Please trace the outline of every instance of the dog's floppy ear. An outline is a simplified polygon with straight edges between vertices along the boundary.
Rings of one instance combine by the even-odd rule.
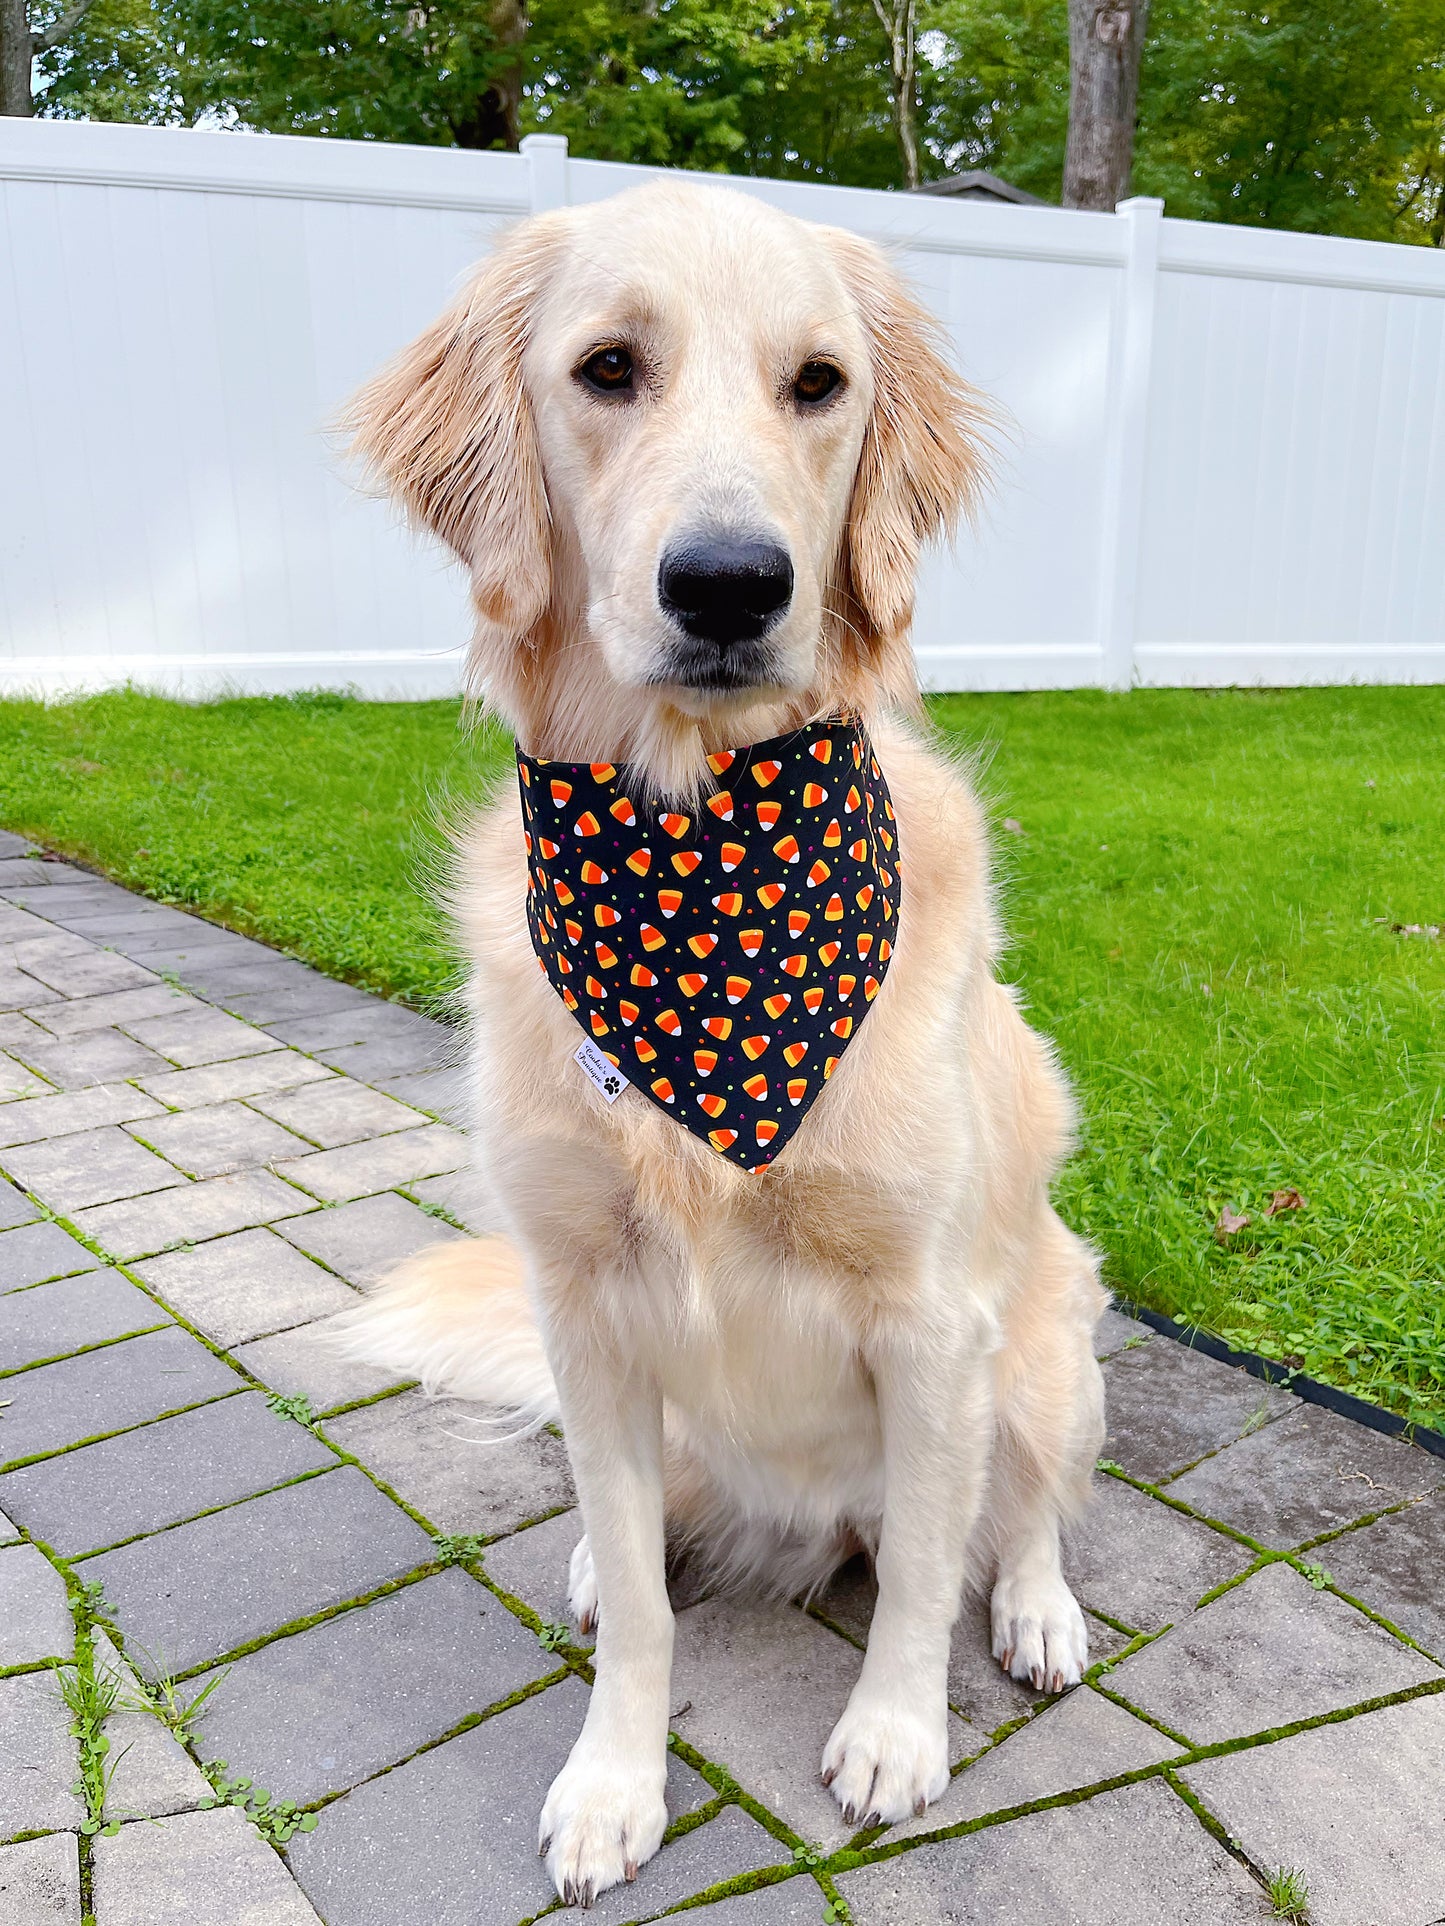
[[[535,430],[521,370],[529,316],[550,251],[545,224],[531,223],[515,232],[485,261],[448,311],[367,383],[348,403],[338,425],[350,439],[351,451],[416,520],[444,541],[470,568],[474,601],[485,624],[506,640],[526,636],[548,606],[551,584],[549,515]]]
[[[871,342],[874,398],[857,470],[844,540],[845,584],[878,644],[885,645],[906,632],[913,610],[915,572],[920,546],[931,536],[951,533],[961,513],[971,512],[983,487],[989,407],[950,365],[937,323],[914,299],[880,250],[857,236],[835,229],[830,236],[837,262],[861,314]]]

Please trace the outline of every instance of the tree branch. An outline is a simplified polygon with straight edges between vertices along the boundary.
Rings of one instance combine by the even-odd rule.
[[[37,55],[48,51],[68,39],[93,4],[93,0],[76,0],[74,4],[45,30],[33,32],[31,38],[33,51]]]

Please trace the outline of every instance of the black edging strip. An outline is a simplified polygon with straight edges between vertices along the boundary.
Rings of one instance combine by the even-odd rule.
[[[1411,1443],[1445,1460],[1445,1434],[1414,1422],[1258,1354],[1234,1349],[1194,1324],[1185,1324],[1115,1293],[1112,1302],[1121,1313],[1178,1342],[1224,1364],[1241,1369],[1265,1383],[1285,1389],[1307,1403],[1314,1404],[1376,1432]]]

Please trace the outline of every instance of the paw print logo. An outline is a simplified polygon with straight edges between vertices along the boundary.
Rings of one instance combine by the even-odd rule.
[[[619,1078],[615,1075],[610,1075],[604,1081],[602,1087],[605,1095],[612,1097],[619,1093],[621,1086]]]

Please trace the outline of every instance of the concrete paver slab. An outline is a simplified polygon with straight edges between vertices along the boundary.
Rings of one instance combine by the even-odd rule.
[[[1379,1519],[1320,1548],[1315,1557],[1326,1564],[1339,1587],[1383,1615],[1445,1665],[1445,1497],[1438,1496]]]
[[[487,1589],[460,1569],[448,1569],[233,1661],[202,1714],[203,1757],[225,1757],[233,1774],[243,1774],[280,1795],[303,1803],[357,1784],[558,1669],[560,1661]]]
[[[431,1400],[419,1391],[409,1391],[324,1422],[322,1433],[362,1462],[441,1531],[488,1535],[514,1530],[519,1524],[575,1502],[564,1445],[547,1432],[502,1443],[481,1440],[476,1409],[455,1400]]]
[[[1297,1409],[1297,1401],[1285,1393],[1173,1341],[1153,1342],[1114,1355],[1104,1366],[1108,1433],[1104,1451],[1133,1475],[1158,1485],[1210,1453],[1234,1442],[1247,1431]]]
[[[1310,1926],[1423,1926],[1440,1918],[1445,1902],[1445,1738],[1445,1697],[1437,1694],[1189,1767],[1181,1775],[1258,1866],[1299,1868],[1308,1888]]]
[[[162,1104],[125,1083],[111,1083],[10,1103],[0,1109],[0,1150],[90,1131],[102,1126],[162,1115]]]
[[[355,1080],[331,1074],[328,1080],[273,1095],[258,1095],[251,1106],[323,1149],[331,1149],[372,1137],[427,1124],[427,1116]]]
[[[0,1291],[7,1292],[96,1269],[99,1262],[89,1250],[56,1223],[31,1221],[9,1231],[0,1231]],[[5,1353],[4,1331],[9,1328],[11,1318],[24,1316],[23,1307],[9,1306],[0,1325],[0,1359]]]
[[[255,1337],[326,1316],[356,1304],[356,1292],[268,1228],[250,1228],[134,1264],[136,1274],[214,1342],[229,1347]]]
[[[1197,1743],[1210,1744],[1266,1730],[1445,1677],[1439,1668],[1413,1652],[1337,1596],[1311,1588],[1309,1581],[1285,1563],[1274,1563],[1233,1588],[1119,1666],[1110,1676],[1111,1690]]]
[[[58,1089],[66,1091],[88,1088],[98,1084],[118,1082],[169,1070],[166,1061],[119,1029],[102,1029],[75,1040],[63,1040],[42,1032],[36,1042],[20,1046],[21,1059]]]
[[[68,1604],[65,1582],[57,1568],[34,1546],[22,1543],[0,1549],[0,1667],[18,1666],[71,1655],[74,1645],[74,1622]]]
[[[20,1832],[76,1827],[85,1817],[84,1804],[70,1789],[76,1778],[79,1757],[69,1730],[71,1718],[62,1701],[54,1671],[42,1670],[0,1679],[0,1838],[9,1838]]]
[[[7,1173],[54,1210],[75,1220],[80,1210],[181,1185],[186,1180],[174,1166],[149,1150],[115,1125],[0,1151]]]
[[[0,1847],[0,1926],[81,1926],[81,1895],[76,1834],[59,1831],[43,1837]]]
[[[371,1078],[374,1087],[409,1105],[425,1111],[446,1122],[465,1128],[469,1120],[470,1109],[465,1076],[456,1065],[447,1064],[442,1067],[398,1074],[385,1074]],[[453,1042],[450,1053],[455,1054],[459,1046]]]
[[[90,1031],[119,1026],[129,1029],[151,1020],[164,1021],[204,1013],[205,1006],[163,982],[148,987],[116,991],[47,1005],[44,1014],[44,1026],[58,1036],[73,1038]]]
[[[306,1016],[365,1005],[372,1001],[364,992],[305,969],[283,979],[277,972],[269,982],[228,985],[220,993],[226,1007],[251,1022],[262,1026],[282,1018]]]
[[[50,989],[75,998],[116,991],[152,987],[161,981],[154,973],[124,957],[89,945],[77,938],[53,938],[17,945],[13,956],[19,967]]]
[[[406,1187],[419,1203],[438,1205],[476,1236],[494,1233],[498,1227],[497,1211],[482,1178],[469,1167],[457,1171],[413,1182]]]
[[[1095,1330],[1094,1351],[1096,1357],[1102,1360],[1126,1348],[1137,1348],[1149,1340],[1153,1334],[1150,1327],[1110,1307],[1103,1314]]]
[[[364,1288],[379,1281],[401,1261],[429,1245],[457,1238],[462,1234],[396,1195],[385,1194],[326,1210],[274,1222],[277,1231],[302,1250],[315,1257],[352,1284]]]
[[[179,1068],[193,1068],[206,1064],[267,1052],[277,1047],[274,1041],[250,1026],[201,1003],[190,1011],[126,1021],[124,1026],[143,1043]]]
[[[364,1046],[386,1039],[404,1039],[432,1044],[451,1035],[444,1027],[399,1005],[370,999],[332,1013],[276,1021],[264,1026],[283,1041],[316,1056],[327,1050]]]
[[[85,1347],[163,1326],[172,1322],[161,1307],[129,1281],[113,1272],[92,1270],[84,1274],[13,1292],[0,1300],[0,1372],[18,1369],[45,1359],[57,1359]],[[6,1238],[0,1238],[0,1277],[4,1276]]]
[[[1182,1756],[1181,1749],[1158,1731],[1084,1685],[1043,1709],[1025,1726],[964,1767],[945,1794],[926,1813],[892,1829],[889,1839],[915,1836],[1090,1786]]]
[[[226,1505],[335,1462],[335,1456],[307,1428],[273,1414],[260,1392],[246,1392],[0,1476],[0,1503],[34,1535],[68,1558],[160,1529],[217,1506]]]
[[[354,1468],[343,1467],[86,1560],[80,1570],[87,1579],[101,1579],[125,1633],[127,1654],[148,1676],[179,1671],[214,1658],[289,1623],[368,1592],[428,1561],[434,1553],[428,1536]]]
[[[466,1159],[466,1141],[459,1133],[445,1125],[428,1123],[421,1127],[291,1159],[277,1166],[281,1175],[323,1201],[337,1202],[373,1194],[457,1169]]]
[[[1195,1820],[1182,1800],[1159,1781],[1144,1781],[1075,1805],[1060,1807],[885,1860],[875,1866],[840,1876],[837,1884],[851,1908],[856,1926],[1021,1926],[1025,1921],[1056,1926],[1238,1926],[1264,1926],[1275,1917],[1264,1894],[1247,1873]]]
[[[1230,1446],[1171,1483],[1170,1493],[1193,1509],[1231,1525],[1268,1546],[1284,1550],[1410,1498],[1418,1498],[1445,1485],[1445,1462],[1315,1406],[1304,1406],[1275,1424]]]
[[[54,1093],[54,1087],[39,1075],[16,1058],[0,1052],[0,1104]]]
[[[282,1862],[237,1808],[222,1808],[125,1825],[115,1837],[98,1836],[94,1844],[94,1890],[97,1919],[107,1926],[244,1926],[322,1926]]]
[[[235,1098],[244,1099],[262,1093],[286,1090],[313,1081],[335,1077],[333,1070],[300,1053],[284,1049],[254,1057],[234,1059],[189,1070],[170,1070],[158,1058],[158,1071],[140,1078],[142,1089],[162,1103],[176,1109],[186,1110]]]
[[[1141,1631],[1156,1631],[1191,1611],[1205,1594],[1246,1569],[1254,1556],[1246,1546],[1169,1508],[1117,1478],[1098,1475],[1088,1509],[1066,1536],[1064,1571],[1080,1602]]]
[[[237,1346],[232,1354],[243,1367],[269,1389],[286,1396],[305,1395],[314,1412],[321,1413],[338,1406],[370,1398],[404,1381],[399,1374],[352,1361],[339,1354],[329,1320],[323,1319]]]
[[[130,1134],[146,1143],[191,1177],[206,1178],[275,1163],[282,1159],[304,1156],[310,1148],[303,1140],[239,1102],[231,1101],[197,1108],[130,1126]]]
[[[196,1243],[261,1224],[295,1210],[301,1194],[267,1171],[248,1171],[181,1185],[144,1197],[88,1209],[76,1214],[77,1227],[121,1261],[157,1254],[186,1243]]]
[[[184,1331],[168,1327],[18,1374],[7,1381],[8,1404],[0,1428],[0,1448],[8,1464],[122,1429],[235,1391],[244,1383],[237,1373]]]
[[[0,1231],[32,1222],[38,1217],[38,1207],[17,1187],[0,1176]]]
[[[537,1854],[538,1818],[548,1785],[563,1764],[581,1727],[588,1693],[579,1680],[568,1679],[350,1792],[327,1809],[317,1830],[292,1841],[289,1857],[298,1879],[330,1926],[503,1926],[545,1909],[556,1897]],[[711,1788],[675,1758],[669,1765],[668,1805],[674,1815],[710,1800]],[[663,1871],[661,1858],[640,1872],[631,1917],[649,1912],[650,1873]]]

